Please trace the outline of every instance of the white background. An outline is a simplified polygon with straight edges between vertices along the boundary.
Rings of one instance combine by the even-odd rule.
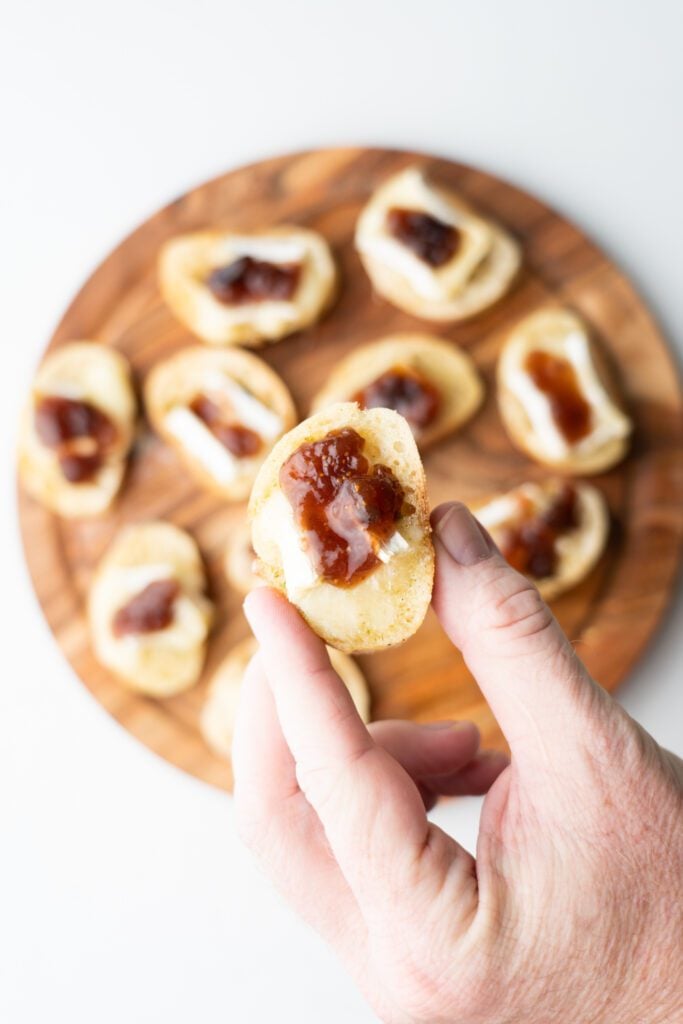
[[[24,0],[8,9],[1,32],[2,146],[0,437],[4,454],[2,484],[0,751],[0,1018],[8,1024],[158,1022],[360,1022],[373,1020],[328,951],[284,908],[236,842],[230,800],[170,768],[131,739],[93,702],[61,658],[37,610],[23,567],[15,523],[12,451],[18,406],[36,360],[59,314],[95,263],[141,219],[187,188],[236,164],[285,150],[336,143],[371,143],[424,148],[480,165],[534,191],[584,226],[631,274],[675,345],[683,316],[681,276],[681,9],[677,1],[421,0],[286,0],[227,2]],[[680,599],[650,652],[620,694],[625,705],[665,744],[683,753]],[[464,801],[442,808],[436,816],[471,847],[475,838],[479,802]]]

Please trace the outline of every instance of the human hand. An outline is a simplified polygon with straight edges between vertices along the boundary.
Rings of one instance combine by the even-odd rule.
[[[331,668],[324,648],[291,605],[272,590],[256,590],[244,607],[261,648],[247,672],[234,744],[235,798],[240,833],[294,908],[335,948],[383,1021],[473,1024],[672,1024],[683,1021],[683,762],[659,747],[589,676],[534,587],[506,564],[489,538],[463,506],[446,504],[433,512],[437,566],[434,605],[441,622],[480,685],[511,747],[512,763],[477,752],[478,735],[470,723],[432,729],[398,721],[362,725],[345,688]],[[426,817],[426,809],[438,795],[486,792],[475,859]]]

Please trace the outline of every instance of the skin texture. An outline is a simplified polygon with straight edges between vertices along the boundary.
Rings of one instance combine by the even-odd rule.
[[[363,726],[343,685],[331,668],[323,645],[284,598],[265,587],[250,594],[244,607],[261,648],[248,669],[233,751],[236,808],[241,835],[289,902],[333,946],[383,1021],[409,1024],[674,1024],[683,1018],[683,762],[659,747],[589,676],[534,587],[506,564],[485,532],[463,506],[450,503],[432,513],[438,562],[433,605],[447,634],[462,653],[498,719],[512,750],[512,760],[479,752],[476,728],[467,722],[427,727],[397,721]],[[439,794],[486,793],[475,859],[427,818],[426,812]]]

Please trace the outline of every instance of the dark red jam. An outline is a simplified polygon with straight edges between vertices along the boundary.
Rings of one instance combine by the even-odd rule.
[[[590,405],[581,392],[575,370],[569,360],[538,350],[530,353],[525,362],[525,369],[538,389],[546,395],[550,403],[553,417],[558,428],[569,443],[576,443],[590,432],[592,419]]]
[[[386,221],[388,231],[419,258],[433,268],[439,268],[448,262],[455,254],[460,244],[461,234],[457,228],[441,221],[424,212],[401,208],[393,208],[388,211]]]
[[[404,490],[389,467],[378,464],[372,466],[362,452],[366,441],[354,430],[346,428],[330,432],[321,440],[301,445],[282,465],[279,476],[280,485],[294,512],[295,520],[305,539],[306,550],[318,575],[327,582],[340,586],[350,586],[358,583],[372,572],[380,561],[375,551],[393,535],[404,506]]]
[[[352,399],[363,408],[382,407],[392,409],[404,416],[416,433],[430,425],[439,412],[441,401],[441,392],[426,377],[414,369],[397,366],[388,370],[355,394]]]
[[[244,256],[223,267],[216,268],[207,276],[206,283],[213,295],[219,302],[229,305],[237,305],[268,300],[273,301],[286,301],[291,299],[297,288],[301,274],[301,263],[277,264]]]
[[[35,406],[34,419],[36,433],[43,444],[56,451],[63,474],[70,483],[87,482],[93,478],[101,466],[108,449],[114,444],[117,436],[116,427],[104,412],[90,403],[58,396],[48,395],[38,400]]]
[[[262,440],[259,434],[246,426],[228,421],[220,405],[205,395],[199,394],[194,397],[189,406],[190,410],[204,423],[211,432],[235,457],[242,458],[255,455],[262,448]]]
[[[174,618],[174,604],[180,593],[180,583],[173,579],[153,581],[115,613],[112,625],[112,631],[116,637],[147,634],[162,630],[170,626]]]
[[[575,489],[569,484],[565,484],[547,509],[542,513],[525,512],[520,522],[516,525],[505,530],[500,543],[501,552],[510,564],[519,571],[536,579],[543,579],[553,575],[557,567],[556,541],[560,536],[578,526],[577,499]]]

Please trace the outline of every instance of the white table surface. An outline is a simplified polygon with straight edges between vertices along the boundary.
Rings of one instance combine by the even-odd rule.
[[[55,320],[95,263],[143,217],[193,184],[247,160],[307,146],[361,142],[421,148],[479,165],[536,192],[586,228],[631,274],[681,355],[679,326],[683,323],[680,104],[683,96],[682,7],[666,0],[457,2],[384,0],[216,2],[28,0],[7,9],[0,44],[3,108],[0,388],[2,494],[0,748],[0,1019],[9,1024],[159,1022],[360,1022],[374,1020],[328,950],[285,908],[239,846],[230,799],[171,768],[132,739],[91,699],[60,655],[38,611],[22,562],[15,519],[12,455],[20,398]],[[661,742],[683,753],[680,596],[655,644],[620,693],[624,704]],[[475,842],[479,801],[451,802],[434,815],[471,848]]]

